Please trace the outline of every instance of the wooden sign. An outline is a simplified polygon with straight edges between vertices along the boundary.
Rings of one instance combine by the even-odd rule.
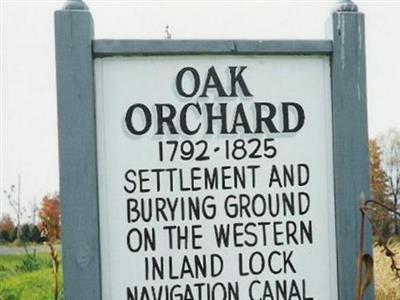
[[[65,10],[56,12],[56,30],[61,182],[65,292],[67,299],[190,300],[260,299],[267,300],[353,299],[354,295],[357,249],[358,197],[361,192],[368,193],[368,172],[363,15],[353,11],[355,6],[342,4],[333,15],[333,40],[305,41],[253,41],[93,40],[91,15],[81,1],[70,1]]]
[[[336,275],[330,76],[329,58],[321,56],[219,56],[165,56],[97,59],[95,63],[97,120],[101,258],[104,298],[110,299],[174,299],[174,293],[183,299],[296,299],[316,299],[326,296],[329,289],[335,299]]]

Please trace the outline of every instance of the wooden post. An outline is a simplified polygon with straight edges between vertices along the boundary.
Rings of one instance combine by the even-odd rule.
[[[360,231],[359,194],[364,193],[368,199],[370,195],[369,184],[369,165],[368,142],[366,80],[364,20],[364,15],[358,11],[358,7],[351,1],[340,1],[333,15],[333,44],[332,67],[332,97],[334,164],[334,175],[336,215],[336,229],[338,268],[339,300],[355,299],[356,287],[358,245]],[[373,288],[370,288],[365,299],[373,299]],[[371,231],[366,231],[366,237],[371,237]],[[367,244],[371,246],[371,239],[367,238]]]
[[[63,255],[65,300],[97,300],[101,299],[99,235],[98,209],[97,172],[96,162],[95,103],[92,48],[93,32],[93,23],[91,15],[83,1],[71,0],[66,3],[63,10],[56,11],[55,18],[58,112],[60,182],[60,188],[62,208],[63,242]]]

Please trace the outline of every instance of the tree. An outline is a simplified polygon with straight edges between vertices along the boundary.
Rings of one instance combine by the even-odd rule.
[[[54,241],[60,238],[61,230],[61,223],[60,198],[58,193],[53,196],[46,195],[42,201],[42,207],[39,212],[39,214],[41,221],[39,225],[41,229],[42,235],[45,241],[44,242],[49,248],[53,266],[54,292],[54,299],[58,299],[59,289],[58,279],[58,275],[60,263],[60,259],[56,249],[54,246]]]
[[[41,243],[43,240],[41,236],[40,230],[39,230],[38,226],[34,225],[31,228],[31,241],[37,243]]]
[[[14,223],[11,218],[8,214],[4,214],[1,219],[0,222],[0,230],[4,230],[8,232],[11,232],[15,227]]]
[[[21,207],[21,197],[20,199],[21,191],[21,177],[19,173],[18,175],[18,179],[17,192],[15,189],[15,185],[11,185],[9,190],[3,190],[3,192],[5,196],[8,200],[10,205],[13,209],[15,211],[17,222],[17,226],[15,226],[19,229],[20,225],[20,220],[21,220],[23,216],[23,211],[26,209]],[[19,230],[18,230],[17,231],[17,235],[19,234]]]
[[[20,242],[26,243],[30,241],[31,239],[31,230],[29,224],[25,224],[20,227],[19,239],[22,241]]]
[[[383,170],[381,158],[382,156],[382,152],[378,144],[376,139],[369,140],[370,167],[370,172],[371,176],[370,180],[370,184],[372,196],[372,199],[387,206],[392,207],[392,206],[389,200],[389,192],[387,178],[384,170]],[[388,211],[378,205],[374,205],[373,210],[373,216],[375,221],[378,226],[380,231],[384,237],[388,238],[391,233],[391,217]]]
[[[10,238],[10,242],[11,242],[15,241],[18,237],[18,227],[16,227],[12,230]]]
[[[8,214],[4,214],[6,215],[3,215],[0,221],[0,241],[7,242],[12,242],[14,239],[14,231],[15,227],[14,223],[11,218]]]
[[[41,221],[39,225],[41,231],[46,231],[46,234],[49,240],[56,240],[60,238],[61,234],[61,206],[59,194],[54,195],[47,195],[43,198],[42,203],[42,207],[39,212],[39,216]]]
[[[389,192],[394,204],[395,209],[399,209],[400,189],[400,131],[396,129],[390,129],[387,133],[379,138],[379,143],[382,150],[382,164],[387,177],[388,181]],[[398,222],[396,214],[394,218],[395,222],[395,233],[397,236],[400,232],[400,227]]]

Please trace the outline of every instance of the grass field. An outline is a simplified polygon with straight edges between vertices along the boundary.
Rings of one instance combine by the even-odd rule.
[[[36,255],[37,259],[34,265],[34,271],[30,272],[25,271],[23,261],[25,255],[10,255],[0,256],[0,300],[53,300],[53,286],[52,263],[48,253],[38,253]],[[60,285],[62,286],[62,268],[59,272]],[[60,295],[59,300],[63,299],[62,295]]]
[[[0,256],[0,300],[53,300],[53,289],[52,264],[48,253],[37,253],[37,260],[38,264],[36,266],[37,270],[30,272],[26,272],[20,269],[25,255],[10,255]],[[400,300],[400,280],[394,278],[394,274],[390,269],[390,259],[381,251],[382,247],[375,247],[374,256],[375,286],[376,300]],[[391,249],[399,255],[397,257],[400,265],[400,240],[391,246]],[[62,288],[62,268],[59,272],[60,284]],[[58,300],[63,300],[62,292]]]

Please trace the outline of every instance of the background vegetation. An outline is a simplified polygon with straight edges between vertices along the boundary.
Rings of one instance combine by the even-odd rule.
[[[400,281],[396,277],[391,269],[391,263],[390,258],[386,256],[382,246],[376,245],[374,251],[374,256],[375,286],[376,300],[400,300]],[[398,238],[397,241],[395,240],[390,244],[390,248],[395,252],[400,254],[400,241]]]
[[[0,255],[0,300],[58,300],[63,299],[62,274],[59,270],[61,261],[59,254],[61,248],[56,246],[59,242],[61,234],[61,222],[60,199],[58,194],[52,195],[48,195],[43,198],[39,212],[40,221],[38,224],[32,223],[20,224],[23,210],[20,205],[19,200],[19,196],[14,192],[15,188],[11,187],[9,191],[4,191],[11,204],[14,204],[17,223],[16,226],[10,215],[4,215],[0,221],[0,244],[3,248],[4,255]],[[11,254],[14,253],[20,253],[23,248],[22,254]],[[42,253],[36,253],[37,248]]]
[[[22,254],[16,255],[8,255],[0,256],[0,299],[5,300],[54,300],[52,267],[52,261],[47,253],[37,253],[33,263],[26,263],[26,256]],[[61,285],[59,291],[59,295],[58,299],[63,299],[63,290]],[[62,283],[62,272],[60,272],[60,278]]]
[[[374,272],[376,300],[400,300],[400,227],[400,223],[397,215],[378,205],[373,205],[373,219],[376,225],[374,232],[375,241],[374,254]],[[400,185],[400,131],[393,129],[375,139],[370,140],[369,144],[370,158],[371,188],[371,193],[372,199],[395,211],[399,211]],[[394,267],[391,259],[388,254],[384,249],[385,244],[394,254]]]

